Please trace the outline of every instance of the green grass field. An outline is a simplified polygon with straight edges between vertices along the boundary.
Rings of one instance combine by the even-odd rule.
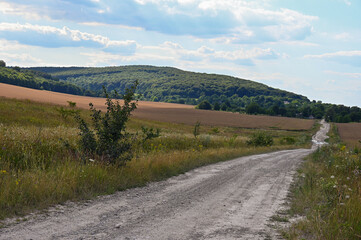
[[[308,158],[299,171],[297,179],[291,190],[290,216],[305,216],[304,220],[295,223],[283,231],[283,235],[288,239],[361,239],[361,149],[355,148],[347,148],[341,141],[335,125],[333,125],[329,134],[330,138],[329,145],[317,151]]]
[[[61,116],[58,106],[10,99],[0,98],[0,219],[15,216],[21,216],[36,209],[44,209],[52,205],[64,202],[68,200],[80,200],[92,198],[97,195],[110,194],[116,191],[144,185],[149,182],[162,180],[200,166],[230,159],[241,156],[283,149],[309,146],[310,137],[316,128],[306,132],[299,132],[272,130],[267,130],[268,134],[272,135],[275,145],[268,147],[250,147],[246,143],[250,135],[257,130],[235,128],[200,126],[200,134],[196,139],[192,133],[195,126],[131,119],[128,124],[129,132],[135,134],[140,132],[141,126],[161,128],[161,136],[143,143],[136,138],[134,147],[135,157],[122,168],[107,164],[97,159],[88,159],[79,149],[77,143],[79,139],[77,123],[71,116]],[[85,120],[90,121],[89,110],[79,110],[81,115]],[[290,137],[295,141],[291,144],[287,144]]]

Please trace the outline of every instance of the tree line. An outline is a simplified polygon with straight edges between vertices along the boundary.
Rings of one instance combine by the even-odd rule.
[[[189,72],[169,67],[139,66],[121,66],[117,67],[89,68],[85,67],[65,67],[7,68],[1,69],[16,70],[9,73],[2,70],[0,74],[0,81],[21,86],[73,94],[104,97],[103,85],[107,91],[115,90],[121,94],[131,87],[136,79],[139,83],[136,94],[139,100],[176,103],[194,105],[200,109],[256,114],[302,118],[325,118],[329,121],[336,122],[361,122],[361,110],[357,107],[349,107],[341,105],[327,104],[317,101],[310,101],[307,97],[267,86],[253,81],[222,75]]]

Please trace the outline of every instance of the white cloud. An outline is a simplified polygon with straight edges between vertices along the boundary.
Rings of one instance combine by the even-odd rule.
[[[348,0],[343,0],[346,5],[351,6],[352,3]]]
[[[21,43],[30,45],[46,47],[83,47],[100,48],[104,50],[128,55],[134,53],[137,45],[135,41],[128,40],[126,41],[121,41],[111,40],[107,37],[100,35],[93,34],[70,29],[67,27],[59,28],[48,26],[28,24],[10,23],[0,23],[0,36],[9,40],[16,40]]]
[[[8,41],[4,39],[0,39],[0,52],[4,51],[21,50],[26,49],[28,46],[20,44],[16,41]]]
[[[154,53],[158,55],[164,55],[170,57],[175,61],[180,61],[197,62],[197,64],[200,62],[231,62],[240,65],[244,65],[251,66],[255,64],[254,61],[257,60],[270,60],[279,58],[280,54],[269,48],[264,49],[260,48],[254,48],[246,50],[245,49],[241,49],[233,51],[224,51],[216,50],[206,46],[202,46],[195,50],[186,49],[179,44],[168,41],[158,46],[143,46],[139,48],[139,51],[144,53],[146,51]]]
[[[268,6],[267,1],[223,0],[146,0],[98,1],[63,1],[57,0],[46,2],[35,0],[24,1],[18,0],[12,0],[12,11],[7,11],[6,14],[12,14],[18,11],[20,12],[29,7],[31,13],[57,20],[65,19],[81,23],[90,23],[122,25],[174,35],[190,35],[205,38],[217,38],[221,36],[233,37],[235,42],[247,43],[276,41],[283,40],[301,40],[312,34],[312,22],[318,19],[317,17],[306,15],[296,11],[287,9],[273,10],[264,9]],[[9,5],[9,1],[4,3]]]
[[[350,33],[344,32],[345,33],[336,34],[334,37],[334,39],[339,40],[344,40],[342,41],[350,40],[352,38]]]
[[[325,71],[325,73],[332,75],[334,75],[344,77],[356,79],[361,79],[361,73],[349,73],[341,72],[329,71]]]
[[[14,53],[0,52],[1,58],[6,62],[7,66],[19,66],[17,65],[26,66],[38,66],[42,63],[41,59],[36,58],[28,54],[24,53]]]
[[[15,3],[5,2],[0,2],[0,13],[4,14],[5,15],[12,15],[19,16],[27,18],[25,19],[39,20],[43,18],[47,18],[45,16],[38,13],[38,10],[35,9],[28,5],[14,4]]]
[[[116,62],[116,61],[121,59],[121,56],[109,53],[99,52],[90,52],[92,53],[87,52],[85,53],[79,53],[82,55],[88,57],[89,61],[86,65],[91,66],[108,65],[112,65],[112,63]]]
[[[355,57],[361,56],[361,51],[340,51],[332,53],[327,53],[319,55],[306,55],[305,58],[324,58],[324,59],[336,57],[352,57],[357,56]]]
[[[304,58],[309,59],[321,59],[325,60],[332,61],[344,64],[347,64],[359,67],[361,66],[361,51],[340,51],[332,53],[328,53],[317,55],[305,55]]]

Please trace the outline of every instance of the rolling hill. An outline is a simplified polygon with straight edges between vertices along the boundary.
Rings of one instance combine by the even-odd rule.
[[[119,67],[89,68],[78,67],[62,68],[33,68],[31,69],[49,74],[67,83],[74,84],[82,88],[101,93],[103,85],[109,90],[116,90],[120,93],[133,84],[135,80],[139,80],[138,93],[141,94],[144,100],[164,102],[181,103],[195,105],[205,100],[209,101],[213,105],[217,103],[226,105],[229,110],[245,107],[251,102],[256,102],[263,106],[268,107],[272,105],[276,102],[280,104],[286,101],[291,102],[295,100],[302,102],[310,102],[306,97],[289,92],[269,87],[263,84],[248,80],[223,75],[199,73],[184,71],[175,68],[167,67],[141,66],[121,66]]]
[[[44,67],[22,68],[17,67],[11,68],[0,67],[0,82],[27,87],[79,95],[104,97],[102,89],[103,85],[108,91],[115,90],[121,94],[137,80],[139,82],[137,93],[141,100],[157,102],[179,103],[183,104],[194,105],[202,109],[209,109],[244,113],[303,118],[325,118],[329,121],[338,122],[361,122],[361,109],[357,107],[349,107],[341,105],[325,104],[319,101],[310,101],[307,97],[290,92],[270,87],[266,85],[252,81],[224,75],[189,72],[170,67],[140,66],[96,67]]]

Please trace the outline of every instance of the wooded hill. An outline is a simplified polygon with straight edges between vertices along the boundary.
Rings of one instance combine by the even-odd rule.
[[[141,100],[189,104],[195,105],[199,108],[255,114],[262,114],[304,118],[319,118],[326,117],[327,120],[337,122],[359,122],[361,118],[361,109],[357,107],[348,107],[341,105],[327,104],[310,100],[304,96],[278,89],[272,88],[266,85],[252,81],[224,75],[200,73],[191,72],[169,67],[139,66],[121,66],[115,67],[90,68],[86,67],[63,67],[5,68],[0,68],[0,82],[13,84],[28,87],[81,95],[98,96],[103,96],[102,87],[104,86],[108,91],[115,90],[119,93],[124,93],[125,89],[130,87],[137,79],[139,83],[137,90]]]
[[[47,90],[57,92],[73,94],[78,95],[85,95],[94,96],[97,94],[83,89],[73,84],[65,82],[55,78],[48,74],[18,67],[8,68],[0,67],[0,82],[29,88]]]
[[[103,85],[109,90],[116,90],[120,93],[133,84],[135,80],[139,81],[137,92],[142,95],[143,100],[190,104],[195,106],[205,100],[209,101],[213,106],[217,103],[227,105],[228,110],[240,108],[244,108],[252,102],[256,102],[262,106],[269,107],[276,103],[281,104],[285,101],[291,102],[295,100],[302,103],[310,101],[306,97],[289,92],[269,87],[263,84],[243,79],[223,75],[199,73],[184,71],[175,68],[167,67],[139,66],[124,66],[120,67],[90,68],[31,68],[34,70],[50,74],[55,77],[65,82],[74,84],[82,88],[99,92],[100,95]]]

